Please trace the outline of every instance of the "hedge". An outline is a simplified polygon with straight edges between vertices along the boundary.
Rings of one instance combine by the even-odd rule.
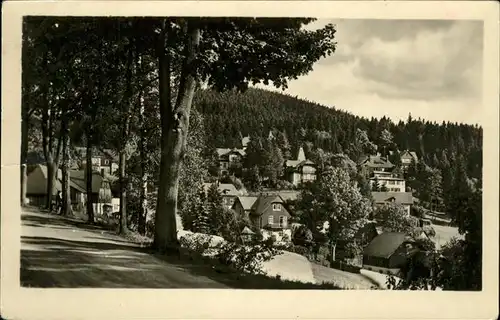
[[[334,261],[329,265],[333,268],[344,271],[354,273],[360,273],[361,267],[355,266],[345,263],[337,261]]]

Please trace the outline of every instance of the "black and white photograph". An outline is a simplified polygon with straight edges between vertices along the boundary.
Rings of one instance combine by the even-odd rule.
[[[479,292],[485,291],[485,268],[499,265],[485,262],[485,242],[498,243],[498,225],[484,223],[483,203],[489,208],[487,214],[498,220],[498,193],[485,202],[483,190],[498,181],[498,135],[498,122],[484,114],[498,115],[498,103],[485,98],[486,47],[486,22],[479,18],[415,18],[343,17],[307,14],[285,16],[260,14],[252,16],[234,14],[200,15],[155,13],[150,3],[151,14],[49,14],[23,14],[20,22],[18,91],[17,105],[2,106],[2,192],[10,188],[12,215],[19,213],[17,243],[16,280],[21,290],[62,289],[244,289],[256,295],[271,289],[275,301],[283,290],[297,290],[306,298],[309,292],[374,291]],[[15,136],[7,132],[6,107],[16,114]],[[16,164],[4,162],[6,139],[17,157]],[[4,167],[15,167],[9,179],[5,182]],[[2,204],[2,229],[7,228],[6,213]],[[496,238],[485,239],[485,228],[491,229]],[[486,138],[496,149],[484,150]],[[196,300],[185,302],[195,308]]]

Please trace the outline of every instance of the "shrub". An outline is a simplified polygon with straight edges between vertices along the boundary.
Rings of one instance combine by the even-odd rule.
[[[284,234],[282,237],[281,241],[284,242],[288,243],[291,242],[291,238],[288,234]]]
[[[436,235],[435,229],[431,226],[425,226],[424,225],[423,230],[427,235],[427,236],[431,237],[435,237]]]
[[[231,178],[232,182],[237,190],[239,190],[243,189],[244,186],[242,182],[239,178],[233,177]]]
[[[304,246],[308,246],[312,244],[313,242],[313,235],[311,231],[306,226],[302,225],[301,225],[293,232],[292,237],[292,241],[295,245]]]
[[[295,185],[290,182],[286,180],[278,180],[276,183],[276,188],[282,190],[291,190],[295,189]]]
[[[210,244],[212,240],[211,236],[200,234],[192,234],[188,236],[182,236],[179,240],[180,246],[187,249],[191,252],[201,255],[207,254],[208,249],[210,249]]]
[[[425,214],[426,210],[425,208],[419,205],[413,205],[411,208],[410,212],[412,216],[419,218],[425,218]]]
[[[251,245],[240,245],[236,243],[226,243],[219,247],[217,254],[215,256],[219,263],[228,266],[237,270],[257,274],[263,274],[262,267],[262,263],[270,260],[275,256],[283,253],[276,248],[275,248],[271,239],[259,242],[255,242]]]
[[[298,245],[293,245],[291,249],[291,251],[300,255],[302,255],[306,257],[308,257],[310,253],[310,251],[307,247]]]
[[[340,270],[353,273],[360,273],[361,267],[356,266],[341,262],[342,261],[333,261],[330,266],[331,267]]]
[[[217,261],[220,265],[225,267],[229,270],[235,270],[247,272],[255,274],[262,274],[262,263],[271,259],[282,252],[275,247],[271,239],[264,241],[255,241],[249,245],[243,245],[239,243],[223,241],[213,245],[214,236],[202,234],[188,234],[180,238],[180,245],[190,253],[191,257],[196,256],[196,257],[209,256]]]

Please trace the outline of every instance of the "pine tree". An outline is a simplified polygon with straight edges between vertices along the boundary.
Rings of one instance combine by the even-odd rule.
[[[367,198],[372,199],[372,196],[370,184],[368,180],[366,179],[365,175],[358,173],[356,176],[357,185],[362,195]]]
[[[194,213],[194,217],[192,225],[192,231],[195,232],[207,234],[210,232],[210,223],[209,212],[207,206],[207,200],[206,193],[205,189],[203,185],[200,185],[198,192],[198,198],[195,203],[197,204],[193,207]]]
[[[275,186],[278,180],[283,174],[284,159],[281,150],[278,146],[274,139],[263,143],[264,147],[262,151],[260,162],[259,171],[263,177],[267,180],[270,186]]]
[[[259,168],[256,164],[250,168],[244,171],[243,180],[244,184],[248,190],[253,191],[260,191],[262,186],[262,179],[260,173]]]
[[[210,234],[222,236],[221,231],[223,227],[222,225],[221,218],[224,212],[223,198],[220,192],[219,192],[217,184],[213,182],[208,189],[207,194],[206,203],[206,207],[208,218],[208,227]]]
[[[276,137],[276,142],[282,153],[283,159],[287,160],[291,159],[291,146],[289,142],[285,131],[279,131]]]

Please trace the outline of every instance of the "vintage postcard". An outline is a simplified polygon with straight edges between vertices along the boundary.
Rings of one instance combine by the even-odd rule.
[[[6,319],[269,318],[336,318],[489,319],[498,316],[498,296],[499,18],[497,2],[227,1],[75,1],[53,2],[7,1],[3,7],[2,49],[1,256],[1,317]]]

